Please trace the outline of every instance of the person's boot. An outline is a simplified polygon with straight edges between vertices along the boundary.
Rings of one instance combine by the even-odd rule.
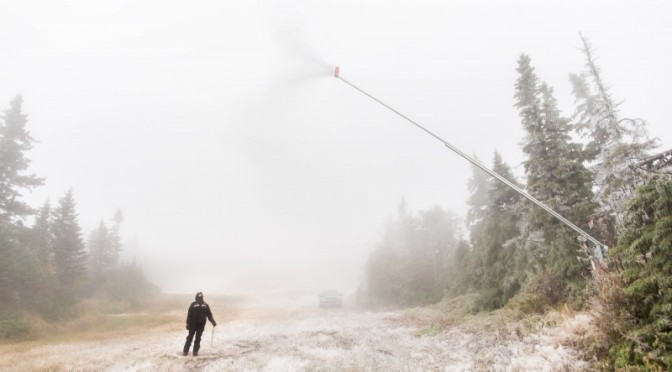
[[[193,355],[194,356],[198,356],[198,352],[195,352],[194,350]]]

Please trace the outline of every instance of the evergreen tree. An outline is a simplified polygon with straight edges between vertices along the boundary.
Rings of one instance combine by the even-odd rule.
[[[35,268],[29,274],[36,283],[35,288],[30,291],[30,296],[23,296],[24,298],[31,299],[36,310],[47,315],[52,311],[53,301],[55,271],[54,266],[54,253],[52,243],[53,242],[51,224],[52,211],[50,202],[48,199],[38,211],[33,225],[29,232],[29,240],[26,245],[27,249],[35,259]]]
[[[18,302],[19,308],[24,309],[39,310],[43,299],[41,295],[43,295],[42,287],[46,282],[44,275],[45,271],[42,264],[40,247],[35,244],[33,230],[23,226],[17,226],[17,247],[14,266],[15,280],[15,288],[18,295]]]
[[[41,268],[45,274],[52,270],[50,268],[53,264],[53,251],[51,245],[52,240],[51,233],[51,218],[52,212],[50,200],[46,200],[38,212],[32,228],[32,245],[36,251],[39,259]]]
[[[89,258],[90,272],[94,280],[100,280],[101,275],[112,267],[114,262],[113,249],[111,235],[103,220],[101,220],[97,229],[95,229],[91,232],[88,243]]]
[[[120,210],[117,210],[113,216],[112,227],[108,228],[104,221],[101,220],[99,226],[91,232],[88,243],[89,253],[89,261],[91,273],[94,277],[98,277],[105,272],[117,267],[119,264],[119,257],[121,250],[120,224],[124,220]]]
[[[0,313],[13,309],[17,304],[18,295],[16,289],[16,270],[18,246],[18,242],[15,237],[14,226],[9,224],[0,222]]]
[[[117,209],[113,217],[112,222],[113,222],[112,227],[110,231],[111,255],[111,263],[114,267],[119,264],[119,260],[122,249],[121,235],[120,234],[121,224],[124,220],[122,212],[120,209]]]
[[[469,207],[465,221],[469,234],[469,239],[471,243],[471,249],[463,250],[459,252],[460,256],[458,260],[463,265],[467,265],[469,269],[460,271],[465,274],[459,276],[457,281],[452,287],[452,292],[462,293],[472,288],[480,289],[484,269],[480,264],[480,257],[483,237],[485,236],[483,218],[487,215],[488,197],[488,190],[490,187],[490,176],[477,167],[472,165],[471,170],[471,176],[467,184],[467,188],[470,193],[467,203]],[[474,154],[474,158],[477,162],[479,160]]]
[[[644,121],[640,119],[620,118],[618,105],[614,100],[602,78],[600,67],[596,64],[594,52],[586,37],[581,34],[582,48],[586,69],[583,73],[570,75],[576,106],[575,118],[577,132],[589,139],[587,148],[590,159],[595,161],[592,170],[595,174],[596,198],[600,205],[601,214],[616,219],[618,225],[622,224],[621,212],[626,202],[633,196],[635,188],[644,183],[649,175],[645,172],[638,171],[635,165],[648,156],[646,154],[656,146],[656,142],[648,138]],[[603,235],[608,244],[613,244],[615,239],[607,226]]]
[[[465,222],[470,233],[470,241],[473,248],[466,253],[468,257],[464,257],[463,264],[468,264],[471,270],[464,271],[469,277],[460,279],[458,292],[471,288],[480,289],[482,284],[482,277],[485,269],[481,264],[482,248],[484,245],[483,240],[487,237],[484,230],[485,224],[484,219],[487,214],[487,209],[489,202],[489,193],[492,181],[490,176],[476,166],[471,166],[472,174],[467,185],[470,195],[466,203],[470,207],[467,213]],[[479,160],[474,155],[474,159]]]
[[[639,370],[672,370],[672,178],[658,177],[637,189],[636,195],[628,204],[623,233],[617,246],[609,250],[610,267],[614,268],[608,275],[602,288],[603,298],[603,307],[608,311],[599,318],[603,330],[610,336],[611,346],[609,353],[612,369]]]
[[[538,79],[527,55],[521,55],[517,70],[520,76],[516,83],[516,106],[519,110],[526,136],[523,142],[523,151],[528,157],[524,163],[527,180],[527,188],[529,193],[568,219],[580,226],[586,226],[595,207],[592,202],[591,175],[583,164],[584,156],[581,145],[571,142],[570,131],[573,129],[568,119],[561,116],[552,89]],[[564,289],[569,281],[580,280],[588,268],[576,259],[577,253],[576,234],[543,210],[537,207],[530,209],[523,232],[528,253],[537,263],[537,272],[545,271],[557,285],[557,288]],[[554,289],[552,294],[557,295],[559,291]]]
[[[32,209],[25,203],[20,200],[23,190],[29,190],[43,184],[43,180],[35,175],[25,173],[30,163],[26,155],[35,141],[26,129],[27,117],[22,111],[22,105],[23,101],[21,96],[17,96],[11,101],[10,108],[4,111],[0,123],[0,223],[10,223],[16,219],[31,213]]]
[[[25,277],[25,272],[29,270],[26,252],[22,251],[21,242],[24,238],[25,228],[19,219],[33,212],[31,208],[21,200],[22,192],[41,185],[44,181],[33,174],[26,174],[30,161],[26,156],[34,141],[26,129],[27,117],[22,111],[22,96],[17,96],[10,102],[10,108],[4,111],[0,118],[0,307],[11,308],[17,306],[19,276]]]
[[[487,213],[486,211],[488,203],[489,203],[488,194],[491,182],[491,176],[486,173],[481,169],[472,165],[471,169],[472,173],[467,185],[470,195],[467,201],[467,204],[470,208],[467,213],[466,218],[466,225],[470,229],[479,223]],[[478,157],[474,154],[473,158],[478,161]]]
[[[486,268],[483,279],[483,286],[496,296],[492,307],[502,307],[514,295],[521,289],[521,278],[515,264],[515,244],[511,241],[520,235],[518,223],[520,216],[518,206],[522,199],[521,195],[501,182],[492,180],[489,195],[490,202],[488,208],[487,223],[485,227],[484,262]],[[495,152],[493,163],[493,171],[499,174],[511,182],[517,184],[516,180],[509,166],[504,162],[499,154]]]
[[[59,201],[57,208],[53,212],[53,217],[52,227],[55,273],[57,284],[57,299],[63,312],[59,316],[70,316],[77,299],[77,296],[86,277],[86,262],[87,258],[80,227],[77,220],[78,216],[72,190],[69,190]]]
[[[470,184],[470,189],[474,190],[469,200],[471,208],[468,214],[472,220],[477,217],[479,221],[471,224],[472,260],[473,269],[469,274],[474,276],[475,287],[480,289],[480,293],[478,307],[489,310],[501,307],[520,289],[519,279],[514,262],[515,244],[511,244],[511,240],[519,235],[517,210],[517,206],[521,197],[517,192],[501,182],[490,177],[483,179],[484,172],[477,167],[473,167],[473,174]],[[493,163],[493,171],[501,175],[511,182],[516,183],[510,168],[504,163],[499,154],[495,152]],[[473,187],[479,183],[481,187]]]

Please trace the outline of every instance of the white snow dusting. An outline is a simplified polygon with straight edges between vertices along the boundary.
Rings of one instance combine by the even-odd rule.
[[[286,307],[277,311],[253,309],[241,312],[241,316],[217,326],[211,346],[212,329],[209,325],[204,332],[199,357],[180,355],[186,332],[176,326],[169,329],[154,329],[143,335],[122,337],[100,341],[87,341],[4,350],[0,345],[0,369],[12,371],[45,370],[91,371],[96,370],[121,371],[387,371],[540,371],[587,370],[589,364],[579,359],[577,351],[563,346],[578,328],[586,327],[590,320],[586,315],[578,315],[565,319],[554,327],[523,337],[504,337],[498,332],[476,332],[457,326],[420,336],[421,325],[408,319],[405,311],[383,312],[367,312],[348,309],[322,310],[311,307]]]

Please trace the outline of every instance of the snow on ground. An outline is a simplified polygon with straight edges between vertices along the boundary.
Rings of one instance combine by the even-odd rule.
[[[408,320],[405,312],[366,312],[347,309],[334,309],[324,310],[313,307],[287,306],[281,309],[248,309],[235,319],[223,322],[216,327],[211,347],[212,328],[208,325],[204,333],[199,357],[180,355],[186,332],[181,324],[170,328],[154,329],[143,335],[94,341],[87,341],[4,350],[0,356],[0,369],[11,371],[42,370],[99,371],[342,371],[471,371],[487,370],[508,371],[572,371],[588,369],[587,364],[579,359],[576,351],[562,346],[575,329],[589,322],[580,315],[563,321],[569,327],[559,326],[526,336],[502,338],[498,332],[486,333],[455,327],[435,332],[423,332],[420,325]]]

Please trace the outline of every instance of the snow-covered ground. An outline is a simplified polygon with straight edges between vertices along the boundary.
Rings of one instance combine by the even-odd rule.
[[[182,324],[149,330],[142,334],[95,341],[72,342],[19,348],[0,348],[0,369],[12,371],[45,370],[89,371],[111,370],[116,371],[386,371],[477,371],[481,370],[512,371],[572,371],[588,369],[587,364],[579,359],[576,351],[563,346],[577,328],[583,328],[589,321],[585,315],[579,315],[561,320],[558,324],[527,336],[503,337],[501,331],[477,332],[464,327],[451,327],[427,331],[427,327],[409,317],[406,311],[384,312],[368,312],[344,308],[324,310],[302,305],[271,309],[253,308],[242,310],[233,318],[221,320],[212,337],[212,327],[208,325],[204,333],[199,357],[181,356],[181,350],[186,334]]]

